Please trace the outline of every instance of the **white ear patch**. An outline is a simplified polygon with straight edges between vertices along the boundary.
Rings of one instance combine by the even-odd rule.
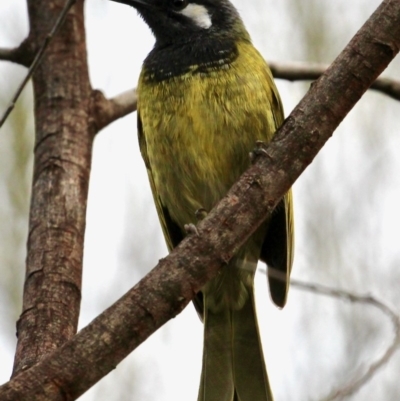
[[[189,4],[189,5],[179,12],[181,14],[189,18],[198,26],[206,29],[210,28],[212,24],[211,17],[208,12],[206,8],[204,6],[192,3]]]

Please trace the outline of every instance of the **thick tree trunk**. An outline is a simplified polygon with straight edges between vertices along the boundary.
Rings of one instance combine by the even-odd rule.
[[[90,119],[90,100],[91,90],[88,73],[83,10],[83,0],[78,0],[70,11],[64,24],[52,41],[33,79],[36,127],[35,158],[28,241],[28,249],[22,313],[17,326],[18,341],[13,374],[30,367],[76,334],[80,305],[84,231],[93,134]],[[30,38],[37,49],[51,29],[66,0],[28,0],[30,27]]]

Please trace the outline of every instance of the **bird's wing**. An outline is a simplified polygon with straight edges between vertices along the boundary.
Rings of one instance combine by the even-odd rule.
[[[290,189],[279,203],[272,214],[269,222],[267,232],[262,245],[260,259],[268,265],[268,278],[271,297],[274,303],[279,307],[283,307],[286,303],[290,274],[293,260],[294,242],[294,227],[293,208],[292,193]],[[269,90],[271,95],[271,108],[273,112],[276,127],[279,128],[283,122],[284,117],[282,103],[276,88],[272,81],[272,75],[268,70],[268,77],[267,81],[271,80],[268,84],[267,90]],[[276,271],[277,275],[272,274]]]
[[[150,163],[148,158],[146,141],[140,116],[138,111],[138,137],[140,150],[145,163],[154,200],[163,232],[169,251],[176,247],[184,237],[184,235],[178,225],[171,219],[169,211],[162,203],[160,198],[157,193]]]
[[[292,195],[290,190],[279,203],[273,212],[269,222],[267,232],[262,246],[260,259],[268,265],[268,278],[270,289],[271,298],[276,305],[280,307],[284,306],[286,302],[293,257],[294,241],[293,214]]]

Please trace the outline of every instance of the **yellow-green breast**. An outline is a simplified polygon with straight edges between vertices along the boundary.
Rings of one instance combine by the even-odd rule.
[[[238,57],[233,61],[206,73],[195,72],[197,66],[185,74],[160,81],[153,80],[144,68],[139,81],[138,92],[138,110],[143,128],[141,144],[141,150],[147,164],[155,196],[169,212],[171,219],[181,227],[190,222],[196,222],[195,211],[201,208],[209,211],[227,191],[249,164],[249,153],[254,147],[256,140],[270,141],[274,132],[284,119],[280,99],[268,67],[262,57],[249,41],[242,41],[237,44]]]

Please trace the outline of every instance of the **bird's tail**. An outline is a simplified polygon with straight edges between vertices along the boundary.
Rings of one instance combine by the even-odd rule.
[[[237,310],[229,309],[224,309],[215,313],[207,307],[207,294],[204,298],[204,337],[203,364],[198,401],[272,401],[273,397],[270,388],[260,340],[258,326],[256,318],[254,296],[253,291],[249,291],[249,297],[241,308]]]

